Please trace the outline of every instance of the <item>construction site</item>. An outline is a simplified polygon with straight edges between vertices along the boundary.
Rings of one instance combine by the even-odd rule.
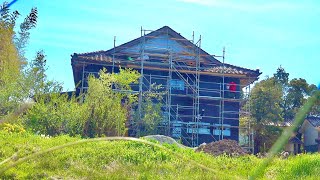
[[[197,37],[192,33],[192,39],[185,38],[167,26],[165,26],[155,31],[141,28],[141,37],[120,45],[116,46],[116,36],[114,39],[114,47],[106,51],[100,51],[77,54],[73,54],[71,60],[73,71],[74,81],[77,86],[77,92],[85,92],[88,87],[87,78],[90,74],[97,75],[102,68],[106,68],[107,72],[118,73],[120,68],[131,68],[137,70],[141,75],[138,84],[132,84],[132,92],[127,93],[136,93],[139,97],[138,109],[141,118],[141,107],[144,92],[151,91],[154,85],[160,86],[159,90],[155,91],[163,96],[161,104],[163,105],[162,110],[163,119],[161,126],[163,135],[169,136],[181,142],[185,145],[192,147],[198,146],[203,143],[207,143],[224,139],[236,140],[241,146],[249,151],[253,152],[253,132],[251,128],[250,113],[250,102],[246,102],[247,105],[241,108],[245,101],[249,101],[250,89],[250,85],[256,81],[261,73],[259,70],[253,70],[225,63],[225,51],[224,47],[219,55],[212,55],[201,49],[201,36]],[[240,127],[239,122],[239,118],[247,118],[246,124]],[[136,130],[131,128],[130,132],[134,134]]]

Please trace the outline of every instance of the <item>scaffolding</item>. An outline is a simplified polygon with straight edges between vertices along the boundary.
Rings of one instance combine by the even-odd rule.
[[[138,93],[138,108],[139,118],[142,118],[142,109],[143,93],[151,88],[152,84],[160,82],[163,90],[164,98],[162,99],[164,120],[162,124],[165,129],[164,134],[180,140],[189,146],[195,147],[199,145],[199,134],[208,134],[208,131],[201,132],[205,129],[209,129],[209,132],[214,141],[225,139],[225,133],[226,129],[237,128],[246,135],[244,147],[253,153],[253,132],[251,128],[251,120],[248,121],[246,126],[241,130],[239,126],[226,126],[225,120],[232,120],[239,121],[240,116],[250,117],[250,104],[242,112],[225,110],[225,102],[238,102],[242,101],[240,97],[230,98],[225,95],[227,91],[226,87],[228,84],[225,80],[226,76],[225,55],[225,48],[223,48],[223,52],[221,56],[204,54],[201,49],[201,35],[197,41],[194,40],[194,32],[192,35],[192,40],[181,38],[170,37],[168,30],[162,32],[156,31],[162,36],[151,36],[151,30],[146,30],[141,27],[140,48],[127,49],[127,47],[116,47],[116,36],[114,39],[112,54],[112,72],[122,64],[130,63],[130,68],[139,69],[141,74],[138,85],[138,89],[134,87],[131,93]],[[204,58],[209,56],[216,58],[222,58],[222,68],[220,72],[221,82],[205,82],[200,79],[202,73],[205,68],[201,64]],[[215,101],[219,103],[210,105],[219,111],[218,116],[214,116],[206,115],[203,109],[200,109],[201,102],[206,100]],[[241,88],[234,93],[243,93],[244,99],[249,101],[250,91],[250,84],[244,88],[240,83],[236,85]],[[173,104],[173,99],[178,97],[188,98],[192,100],[192,104],[188,105],[180,104]],[[192,45],[185,43],[181,46],[188,51],[177,51],[170,40],[179,42],[188,41],[192,43]],[[85,90],[85,73],[92,74],[98,72],[87,72],[83,65],[81,91]],[[183,93],[178,93],[174,90],[178,86],[174,84],[175,80],[179,80],[179,82],[183,82]],[[161,74],[153,74],[149,72],[151,66],[155,71],[160,67],[166,70]],[[105,61],[110,61],[110,57],[105,57],[101,55],[100,57],[91,57],[94,59],[99,59]],[[149,40],[154,40],[159,39],[154,44],[146,42]],[[213,123],[202,122],[203,118],[209,120]],[[206,65],[210,66],[217,65],[213,62]],[[201,84],[208,84],[207,87],[201,87]],[[210,133],[212,128],[215,133]]]

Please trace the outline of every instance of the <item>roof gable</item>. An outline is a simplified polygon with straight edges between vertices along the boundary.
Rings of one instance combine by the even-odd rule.
[[[309,121],[312,126],[316,127],[320,127],[320,117],[316,116],[309,116],[305,119]]]
[[[195,45],[193,42],[185,38],[168,26],[165,26],[157,30],[151,32],[133,40],[106,51],[100,51],[85,53],[74,53],[71,60],[73,67],[74,71],[80,71],[80,66],[78,67],[79,62],[92,63],[96,63],[102,65],[111,65],[116,64],[116,66],[120,65],[124,65],[139,69],[141,63],[141,59],[144,59],[144,68],[162,71],[168,71],[170,56],[168,55],[172,55],[173,63],[175,67],[179,71],[187,73],[193,73],[195,70],[197,57],[200,57],[200,63],[199,70],[201,74],[216,76],[237,77],[241,79],[240,82],[243,85],[247,85],[257,80],[261,73],[258,69],[253,70],[220,62],[214,57]],[[172,48],[169,51],[168,48]],[[144,53],[141,53],[142,49]]]
[[[86,56],[99,56],[101,55],[106,56],[110,56],[114,54],[117,55],[123,55],[130,54],[130,56],[135,56],[132,58],[136,58],[140,57],[142,45],[144,45],[144,52],[146,56],[150,56],[154,55],[158,57],[158,58],[166,54],[162,52],[167,52],[168,54],[168,49],[170,49],[173,56],[176,55],[180,58],[186,58],[186,60],[190,59],[196,55],[194,51],[197,47],[189,40],[182,36],[178,33],[169,27],[165,26],[157,30],[151,32],[145,35],[106,51],[101,51],[79,54],[77,55]],[[201,62],[205,62],[207,64],[215,64],[217,65],[222,63],[211,55],[200,48],[200,52],[196,52],[201,55],[200,60]]]

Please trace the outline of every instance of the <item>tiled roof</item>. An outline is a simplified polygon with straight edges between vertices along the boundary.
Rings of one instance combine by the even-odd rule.
[[[209,63],[205,63],[201,65],[201,71],[205,72],[220,73],[239,75],[248,75],[256,78],[262,73],[258,69],[256,70],[247,69],[242,67],[236,66],[229,64],[224,64],[222,63],[206,52],[200,48],[200,54],[202,54],[204,59]],[[84,53],[74,53],[72,60],[78,59],[79,60],[94,61],[99,62],[103,62],[107,63],[112,61],[113,54],[122,49],[125,49],[134,45],[141,43],[141,37],[140,37],[133,40],[118,46],[113,49],[113,48],[106,51],[101,50],[101,51],[88,52]],[[167,26],[161,28],[146,35],[147,36],[157,36],[165,31],[173,37],[177,39],[184,39],[184,41],[179,41],[179,43],[183,43],[186,46],[193,46],[193,43],[188,40],[172,29]],[[121,62],[128,63],[119,57],[115,57],[115,62],[121,64]],[[132,60],[130,63],[134,63]]]
[[[315,127],[320,127],[320,116],[309,116],[306,118],[311,124],[312,125]]]
[[[289,140],[290,143],[297,144],[303,144],[303,142],[295,136],[293,138],[292,136]]]
[[[227,74],[241,74],[245,75],[248,74],[259,73],[259,70],[252,70],[241,67],[234,66],[229,64],[225,64],[225,66],[221,65],[217,65],[217,66],[210,67],[204,70],[204,71],[218,73],[223,73],[223,72]]]
[[[320,127],[320,116],[308,116],[304,119],[307,120],[308,120],[312,126],[316,127]],[[294,120],[285,120],[282,124],[282,126],[291,126],[293,124]]]
[[[175,31],[171,28],[167,26],[163,26],[157,30],[151,32],[145,35],[144,37],[154,37],[160,35],[160,34],[165,32],[173,37],[173,39],[175,39],[180,40],[178,41],[186,46],[194,46],[194,44],[190,41],[188,40],[179,33]],[[142,37],[138,37],[138,38],[115,47],[115,52],[116,52],[120,49],[127,48],[133,46],[133,45],[141,43]],[[110,48],[112,49],[105,51],[88,52],[84,53],[75,53],[75,55],[94,55],[97,53],[111,54],[114,52],[114,48]],[[215,63],[222,63],[208,53],[202,49],[200,47],[200,54],[206,55],[206,58],[212,62]]]
[[[218,73],[222,73],[229,74],[245,75],[256,74],[260,74],[259,70],[258,69],[256,70],[247,69],[242,67],[234,66],[229,64],[225,64],[224,68],[222,64],[218,64],[220,65],[207,65],[207,67],[201,67],[203,68],[202,71],[207,72]],[[87,60],[91,61],[89,60],[104,62],[112,62],[112,55],[106,56],[104,51],[98,51],[94,53],[89,53],[81,54],[77,55],[78,57],[79,58]],[[124,60],[116,59],[115,61],[116,63],[120,63],[129,60]],[[130,61],[133,62],[135,61]]]

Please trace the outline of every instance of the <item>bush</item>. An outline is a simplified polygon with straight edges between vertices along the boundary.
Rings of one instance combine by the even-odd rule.
[[[82,134],[85,122],[87,118],[86,106],[78,103],[76,98],[72,97],[69,101],[67,94],[52,93],[52,94],[45,95],[38,98],[36,103],[32,106],[22,118],[22,121],[26,128],[31,131],[37,133],[53,136],[61,134],[68,134],[73,136],[77,134]]]

